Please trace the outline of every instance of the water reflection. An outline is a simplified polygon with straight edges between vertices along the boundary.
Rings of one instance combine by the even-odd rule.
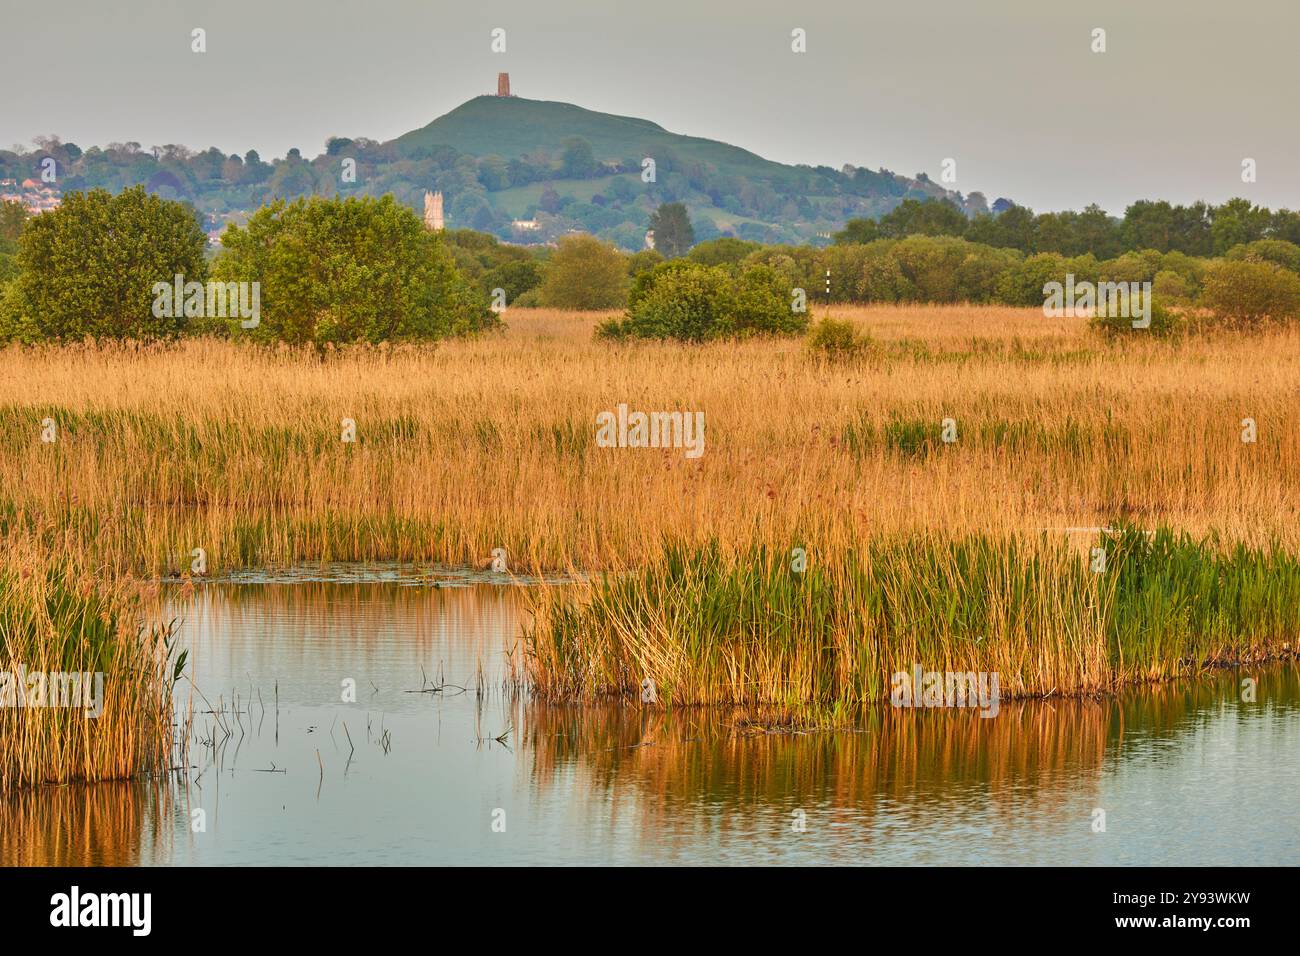
[[[42,790],[0,802],[0,856],[5,864],[196,863],[1007,863],[1293,863],[1300,847],[1292,806],[1300,779],[1300,672],[1293,663],[1256,670],[1257,702],[1242,702],[1237,671],[1103,700],[1004,703],[997,719],[966,712],[875,710],[852,732],[792,734],[751,731],[735,713],[699,710],[652,713],[631,705],[582,708],[532,704],[511,689],[520,674],[522,598],[514,589],[490,586],[432,589],[406,584],[315,581],[295,584],[222,584],[173,595],[201,694],[179,695],[192,712],[190,772],[174,779]],[[1097,810],[1105,811],[1106,832],[1093,832]],[[504,833],[491,828],[498,812],[508,822]]]

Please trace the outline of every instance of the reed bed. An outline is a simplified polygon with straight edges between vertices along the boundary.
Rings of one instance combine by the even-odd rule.
[[[1276,329],[1256,335],[1108,342],[1091,334],[1084,319],[1045,319],[1039,310],[996,307],[844,307],[823,310],[868,332],[875,344],[855,361],[819,361],[798,340],[683,345],[597,342],[591,333],[605,315],[512,309],[507,333],[428,346],[347,350],[321,356],[203,339],[162,346],[74,346],[0,349],[0,532],[40,537],[53,552],[76,556],[110,580],[189,574],[198,548],[209,571],[334,560],[471,563],[503,546],[513,570],[605,573],[615,591],[590,593],[586,632],[553,608],[531,666],[542,693],[618,692],[653,668],[676,700],[763,700],[790,709],[801,702],[832,718],[880,695],[892,660],[915,653],[966,664],[966,640],[983,638],[973,659],[1005,670],[1005,692],[1084,691],[1173,672],[1179,661],[1241,652],[1296,637],[1288,556],[1300,553],[1300,402],[1300,330]],[[1122,522],[1193,535],[1169,553],[1197,556],[1148,607],[1123,612],[1122,571],[1095,578],[1081,568],[1098,529]],[[623,404],[645,411],[704,412],[706,451],[694,460],[678,449],[598,448],[595,416]],[[1213,575],[1263,575],[1268,628],[1239,609],[1219,608],[1197,635],[1176,635],[1184,613],[1220,583]],[[803,584],[779,583],[793,546],[817,557]],[[715,622],[739,612],[753,633]],[[943,420],[952,419],[957,440],[944,441]],[[686,638],[686,626],[723,628]],[[1256,440],[1241,441],[1249,417]]]
[[[1223,547],[1216,540],[1127,528],[1101,534],[1096,545],[1105,556],[1105,570],[1058,539],[907,536],[870,541],[861,550],[809,555],[807,569],[797,570],[789,552],[757,545],[738,553],[670,545],[661,559],[639,572],[602,579],[575,590],[541,592],[527,636],[529,673],[535,693],[558,701],[632,695],[650,678],[663,705],[725,705],[774,710],[782,722],[835,725],[859,722],[868,705],[890,699],[891,675],[920,666],[926,671],[996,673],[1004,698],[1109,692],[1126,683],[1166,679],[1217,665],[1280,656],[1300,630],[1300,561],[1280,548]]]
[[[590,337],[599,315],[514,310],[507,334],[422,348],[353,351],[324,358],[201,340],[167,346],[0,350],[0,497],[12,501],[18,523],[51,521],[112,570],[149,575],[188,571],[194,548],[205,549],[209,570],[336,559],[467,563],[505,546],[513,568],[594,571],[642,566],[656,558],[664,537],[697,546],[715,537],[725,548],[785,540],[796,530],[824,548],[845,550],[864,537],[906,532],[1002,536],[1107,524],[1120,519],[1297,548],[1300,469],[1300,332],[1282,330],[1252,337],[1109,345],[1089,334],[1085,320],[1047,319],[1032,309],[930,308],[832,308],[872,334],[881,346],[859,363],[818,363],[798,341],[611,345]],[[679,450],[597,448],[594,415],[622,403],[644,410],[699,410],[707,416],[705,453],[690,460]],[[1258,441],[1241,442],[1242,418],[1257,421]],[[956,421],[957,442],[939,440],[944,417]],[[58,424],[57,442],[39,440],[44,419]],[[356,442],[341,441],[344,418],[356,421]]]
[[[169,768],[175,753],[171,689],[181,661],[173,656],[167,627],[143,627],[137,589],[124,581],[109,583],[78,565],[73,558],[19,535],[0,541],[0,671],[6,674],[7,693],[0,710],[0,794],[35,785],[116,779]],[[69,690],[62,675],[76,675],[81,693]]]

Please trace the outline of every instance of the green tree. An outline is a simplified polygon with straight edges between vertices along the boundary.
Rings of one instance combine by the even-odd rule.
[[[1214,254],[1223,255],[1235,245],[1250,243],[1262,238],[1271,224],[1272,214],[1265,208],[1252,205],[1247,199],[1233,198],[1212,210],[1210,231],[1212,236]]]
[[[171,308],[172,315],[154,315],[155,283],[172,285],[177,274],[187,282],[206,281],[206,237],[190,206],[153,196],[137,185],[113,196],[105,190],[68,193],[59,208],[30,219],[20,235],[16,257],[19,270],[5,301],[7,335],[25,340],[94,338],[162,338],[177,334],[187,325],[183,307]]]
[[[15,202],[0,200],[0,242],[8,241],[17,242],[28,216],[25,207],[19,202]]]
[[[665,261],[663,256],[653,249],[642,249],[630,255],[628,262],[628,274],[634,278],[643,273],[649,272]]]
[[[591,310],[617,308],[626,302],[628,283],[627,258],[613,246],[587,234],[575,234],[559,238],[557,251],[550,258],[539,293],[540,304],[556,308]]]
[[[1252,325],[1266,320],[1287,321],[1300,317],[1300,276],[1269,261],[1226,260],[1214,264],[1207,272],[1200,302],[1222,321],[1235,324]]]
[[[832,241],[836,244],[865,244],[881,237],[879,224],[875,220],[867,218],[855,218],[847,221],[843,230],[835,233],[832,237]]]
[[[485,273],[481,280],[482,287],[490,295],[493,290],[499,288],[504,291],[507,303],[513,303],[523,294],[540,286],[542,279],[542,269],[540,263],[535,260],[530,259],[504,262]]]
[[[655,248],[667,258],[674,258],[685,255],[694,243],[694,231],[685,205],[679,202],[673,202],[660,205],[650,218],[649,227],[654,233]]]
[[[756,265],[733,277],[725,269],[680,259],[662,264],[650,273],[639,274],[625,318],[604,323],[598,330],[598,335],[615,338],[632,337],[701,342],[715,339],[798,334],[807,330],[808,315],[792,310],[792,291],[782,275],[769,266]]]
[[[750,254],[761,248],[760,244],[746,241],[731,236],[724,236],[696,244],[690,251],[688,257],[693,261],[706,265],[736,265]]]
[[[258,210],[244,228],[230,227],[223,236],[224,249],[213,268],[222,281],[260,282],[261,323],[248,334],[257,339],[316,345],[432,339],[475,332],[492,326],[496,322],[481,292],[462,276],[439,235],[425,230],[419,216],[389,196],[336,199],[313,197],[286,204],[280,200]]]
[[[880,220],[879,227],[881,236],[903,238],[913,235],[936,236],[941,235],[962,236],[969,222],[963,212],[948,200],[929,199],[923,202],[913,199],[907,199]]]
[[[0,200],[0,288],[18,275],[16,256],[18,241],[27,218],[25,207],[21,203]]]
[[[996,283],[996,298],[1004,304],[1022,306],[1042,306],[1045,301],[1044,285],[1051,282],[1064,283],[1070,268],[1068,260],[1056,253],[1041,253],[1029,257],[1013,265],[1000,275]]]
[[[590,142],[580,137],[575,136],[567,138],[564,142],[561,163],[562,175],[567,178],[588,178],[594,173],[598,165],[595,160]]]
[[[1282,239],[1263,239],[1244,245],[1235,246],[1228,251],[1226,258],[1237,260],[1272,262],[1293,272],[1300,273],[1300,246]]]

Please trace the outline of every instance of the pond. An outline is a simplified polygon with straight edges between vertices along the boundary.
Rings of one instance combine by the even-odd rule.
[[[1100,700],[1004,701],[993,720],[971,711],[877,709],[852,731],[795,734],[740,731],[731,714],[694,710],[666,713],[635,706],[561,707],[532,703],[517,685],[527,588],[488,583],[490,574],[425,575],[344,567],[278,576],[246,575],[169,594],[198,693],[180,684],[181,708],[192,711],[190,773],[167,779],[41,789],[0,801],[0,849],[4,864],[114,865],[347,864],[1293,864],[1300,855],[1295,799],[1300,789],[1300,671],[1294,663],[1220,673]],[[1257,681],[1253,702],[1242,698],[1245,678]]]

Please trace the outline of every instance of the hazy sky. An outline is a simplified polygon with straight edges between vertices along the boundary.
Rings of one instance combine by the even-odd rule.
[[[645,0],[527,0],[523,2],[400,0],[70,0],[51,7],[0,0],[4,28],[0,144],[7,146],[52,132],[83,147],[130,140],[280,156],[292,145],[314,157],[330,134],[388,139],[426,123],[476,94],[494,92],[497,71],[510,71],[515,94],[651,119],[669,130],[723,140],[783,162],[880,167],[938,179],[944,157],[957,159],[957,189],[1011,198],[1039,209],[1079,208],[1095,200],[1115,214],[1136,197],[1220,201],[1236,194],[1273,207],[1300,208],[1300,78],[1294,47],[1300,35],[1300,0],[889,0]],[[190,53],[190,30],[207,29],[207,53]],[[790,31],[807,30],[807,53],[790,52]],[[1240,182],[1244,157],[1258,161],[1258,182]],[[1107,52],[1091,53],[1091,30],[1107,30]],[[506,29],[506,53],[490,51],[490,31]]]

